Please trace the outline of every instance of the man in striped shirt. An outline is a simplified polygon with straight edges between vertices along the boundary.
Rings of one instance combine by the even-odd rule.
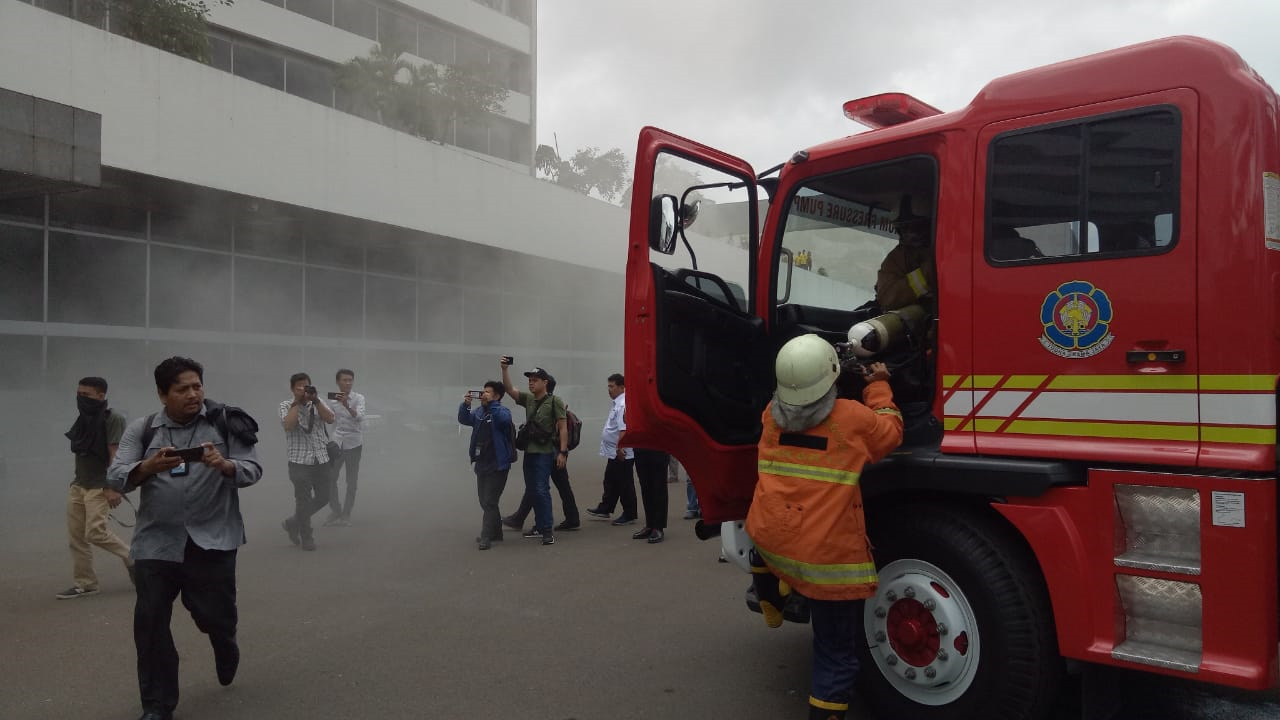
[[[329,435],[326,425],[334,423],[336,414],[327,405],[319,400],[317,391],[307,373],[295,373],[290,379],[292,399],[281,402],[279,412],[286,437],[289,477],[294,487],[295,513],[284,520],[282,524],[292,543],[307,551],[315,550],[311,521],[313,515],[328,504],[332,470],[327,446]]]

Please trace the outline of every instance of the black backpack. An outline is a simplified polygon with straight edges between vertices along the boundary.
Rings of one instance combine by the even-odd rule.
[[[242,443],[249,446],[256,445],[258,441],[257,434],[258,426],[255,420],[241,408],[218,403],[209,399],[205,399],[206,417],[216,427],[229,450],[229,436],[233,435]],[[145,418],[141,439],[141,454],[145,454],[155,434],[154,419],[158,413],[153,413]]]

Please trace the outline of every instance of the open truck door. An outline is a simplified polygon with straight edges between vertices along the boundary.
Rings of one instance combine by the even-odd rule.
[[[747,162],[658,129],[647,127],[640,132],[632,197],[626,281],[625,373],[627,378],[626,444],[669,451],[684,465],[694,484],[706,523],[739,520],[746,516],[756,481],[756,445],[761,429],[760,416],[772,391],[773,353],[768,346],[757,283],[759,207],[755,174]]]

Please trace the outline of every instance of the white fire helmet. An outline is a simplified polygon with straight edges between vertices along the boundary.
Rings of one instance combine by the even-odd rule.
[[[776,393],[779,400],[790,405],[806,405],[821,399],[834,383],[840,373],[838,356],[833,346],[815,334],[807,334],[792,339],[783,346],[777,356],[775,366],[777,385]]]

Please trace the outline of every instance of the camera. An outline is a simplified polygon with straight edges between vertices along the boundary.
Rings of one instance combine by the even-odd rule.
[[[513,365],[514,361],[514,357],[509,355],[504,355],[501,359],[501,364],[505,366],[509,366]]]
[[[316,387],[312,385],[304,386],[304,394],[311,395],[316,395],[318,391]]]
[[[339,395],[342,393],[334,392],[327,392],[327,398],[331,400],[335,400],[339,399]]]

